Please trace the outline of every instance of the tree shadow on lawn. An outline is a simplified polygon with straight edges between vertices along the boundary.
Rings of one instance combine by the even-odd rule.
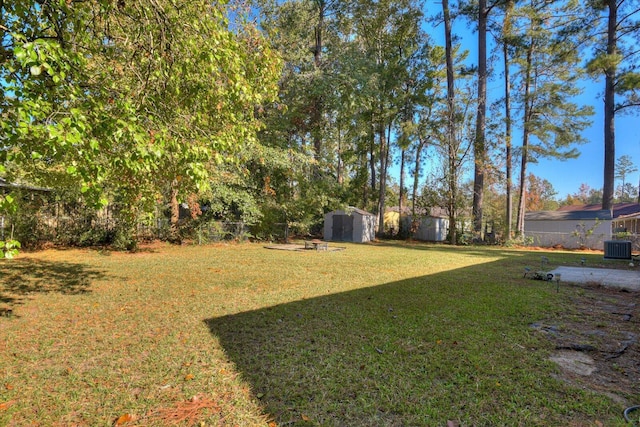
[[[85,264],[56,261],[48,261],[32,259],[15,259],[11,260],[1,260],[0,265],[0,303],[15,305],[20,303],[23,299],[31,294],[40,293],[57,293],[73,295],[90,292],[89,288],[93,280],[104,278],[104,273]]]
[[[422,425],[446,425],[448,419],[475,425],[521,424],[523,415],[529,417],[529,425],[536,425],[530,417],[541,417],[538,426],[558,422],[558,405],[567,405],[574,418],[579,395],[559,385],[556,391],[549,390],[550,377],[541,378],[540,355],[535,350],[545,342],[531,332],[530,325],[544,312],[544,299],[553,293],[541,292],[539,282],[522,279],[519,264],[502,260],[489,263],[372,287],[301,300],[248,312],[204,320],[217,339],[269,413],[282,425],[389,426]],[[499,272],[502,284],[480,279]]]

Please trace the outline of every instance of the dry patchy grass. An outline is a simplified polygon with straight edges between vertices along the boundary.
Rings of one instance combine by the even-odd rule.
[[[51,250],[21,255],[17,260],[0,262],[0,307],[12,308],[12,317],[0,317],[0,424],[12,426],[33,425],[87,426],[112,425],[309,425],[362,426],[446,425],[448,419],[466,425],[592,425],[619,422],[619,408],[606,398],[555,379],[556,367],[546,360],[552,345],[532,331],[531,323],[552,316],[570,301],[569,290],[556,295],[554,286],[522,279],[522,266],[537,262],[541,253],[490,248],[457,248],[433,245],[386,243],[350,246],[339,252],[292,252],[268,250],[257,244],[196,246],[154,245],[134,254],[81,250]],[[549,257],[566,264],[581,256],[555,253]]]

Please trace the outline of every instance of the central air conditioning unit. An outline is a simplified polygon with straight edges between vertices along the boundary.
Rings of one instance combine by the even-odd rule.
[[[604,241],[604,259],[612,259],[631,260],[632,258],[631,248],[632,244],[630,241],[618,241],[615,240],[611,241]]]

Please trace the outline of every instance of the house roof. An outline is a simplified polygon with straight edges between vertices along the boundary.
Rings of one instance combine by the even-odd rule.
[[[614,219],[622,217],[626,217],[640,215],[640,204],[636,203],[617,203],[613,205],[613,217]],[[601,204],[589,204],[587,205],[572,205],[560,207],[558,211],[566,212],[577,211],[595,211],[602,210]]]
[[[581,220],[610,220],[612,219],[610,211],[601,209],[599,210],[579,210],[563,211],[559,210],[555,211],[536,211],[525,213],[525,221],[531,221],[554,220],[558,221]]]

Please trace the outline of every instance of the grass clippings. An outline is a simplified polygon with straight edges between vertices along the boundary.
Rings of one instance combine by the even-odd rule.
[[[153,424],[194,426],[200,420],[208,413],[210,418],[211,413],[218,413],[222,410],[216,403],[204,395],[200,394],[193,397],[185,401],[177,403],[174,407],[159,409],[152,412],[148,419]]]
[[[619,400],[607,393],[561,379],[559,367],[547,359],[555,349],[553,342],[530,326],[542,320],[549,325],[571,313],[574,293],[587,291],[563,284],[558,294],[553,284],[521,278],[524,266],[539,264],[541,255],[547,255],[552,265],[580,265],[581,256],[594,263],[600,255],[435,245],[380,242],[367,245],[345,245],[344,251],[270,251],[257,244],[196,246],[173,246],[158,244],[134,254],[85,250],[52,250],[21,254],[17,260],[0,262],[0,306],[12,310],[12,317],[0,317],[0,386],[0,426],[110,426],[123,416],[123,425],[290,426],[321,426],[490,425],[622,425],[623,402],[640,400],[638,392],[616,390]]]

